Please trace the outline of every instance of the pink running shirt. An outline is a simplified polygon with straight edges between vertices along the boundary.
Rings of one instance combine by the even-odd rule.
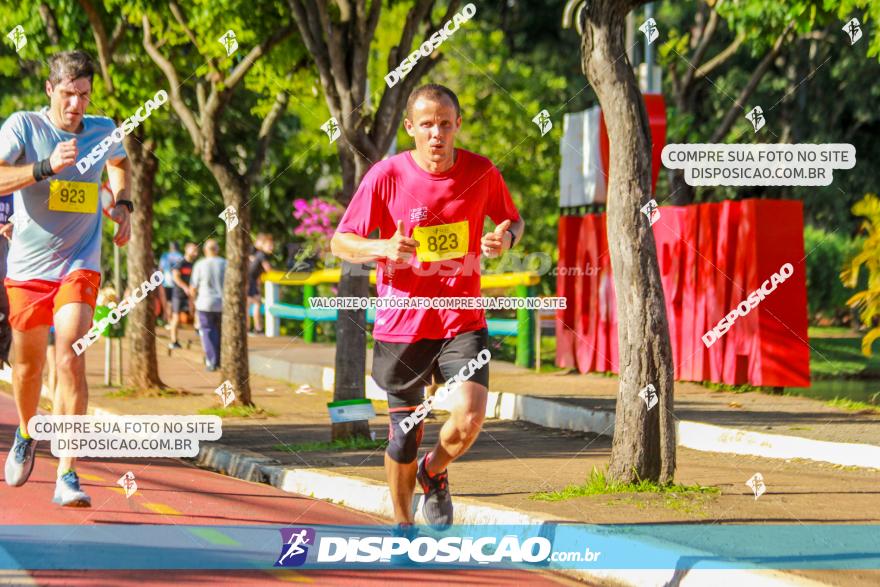
[[[418,261],[415,256],[406,264],[394,264],[390,271],[385,258],[377,262],[377,292],[380,297],[480,297],[480,246],[486,214],[496,225],[506,220],[517,221],[520,217],[500,172],[489,159],[462,149],[456,149],[456,162],[443,174],[432,174],[418,167],[409,150],[375,164],[366,174],[337,228],[339,233],[353,233],[365,238],[378,227],[381,239],[393,237],[398,219],[403,221],[406,235],[411,237],[414,226],[427,227],[467,222],[467,253],[460,257],[438,261]],[[373,332],[374,339],[386,342],[412,342],[422,339],[443,339],[486,327],[484,310],[448,309],[397,309],[379,308]],[[420,241],[419,251],[426,249],[428,243]],[[430,246],[437,248],[436,239]]]

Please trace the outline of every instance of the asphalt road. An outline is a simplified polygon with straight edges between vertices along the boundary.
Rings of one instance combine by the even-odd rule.
[[[48,442],[41,442],[34,470],[25,486],[14,488],[0,482],[0,525],[59,525],[51,530],[54,543],[45,543],[45,561],[62,560],[62,554],[89,544],[84,532],[77,532],[77,527],[103,525],[108,531],[137,532],[137,528],[122,525],[156,525],[179,526],[178,532],[192,532],[186,525],[233,526],[270,524],[303,526],[323,524],[344,525],[388,524],[386,521],[325,502],[283,492],[271,486],[247,482],[200,469],[177,459],[91,459],[78,462],[77,469],[83,487],[92,497],[92,508],[64,508],[52,503],[57,462],[49,452]],[[329,585],[442,584],[471,585],[547,585],[574,584],[567,577],[547,573],[510,570],[442,570],[323,571],[279,570],[139,570],[89,571],[63,569],[51,570],[29,570],[7,549],[0,553],[0,584],[93,586],[195,584],[228,585],[273,585],[292,582]],[[17,421],[13,399],[0,393],[0,456],[5,462]],[[130,470],[134,474],[139,489],[128,498],[116,481]],[[200,539],[229,544],[225,529],[200,533]],[[147,544],[158,549],[168,544]]]

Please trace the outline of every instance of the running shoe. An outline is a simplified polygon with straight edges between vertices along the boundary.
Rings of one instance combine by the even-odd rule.
[[[413,524],[407,523],[400,523],[392,528],[392,536],[399,538],[404,538],[411,542],[419,536],[419,528]],[[386,560],[395,568],[405,567],[412,567],[418,565],[408,557],[408,553],[391,555],[390,559]]]
[[[168,348],[172,350],[176,349],[180,349],[183,347],[178,343],[180,342],[171,342],[173,343],[169,343]]]
[[[53,500],[54,503],[67,507],[91,507],[91,499],[80,487],[78,476],[75,471],[69,471],[57,479],[55,493]]]
[[[16,429],[14,441],[6,460],[5,467],[5,481],[9,486],[17,487],[25,484],[29,477],[34,467],[36,448],[37,442],[34,438],[25,439],[21,436],[18,427]]]
[[[448,476],[447,469],[430,477],[426,469],[427,453],[419,462],[417,472],[417,479],[424,493],[423,514],[430,525],[442,529],[448,528],[453,523],[453,506],[448,486]]]

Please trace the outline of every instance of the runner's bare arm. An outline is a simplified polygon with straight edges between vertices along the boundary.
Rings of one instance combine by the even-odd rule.
[[[368,239],[352,233],[335,233],[331,241],[331,251],[334,255],[352,263],[365,263],[381,259],[387,259],[395,263],[406,262],[416,253],[417,241],[404,235],[403,221],[398,221],[398,229],[390,239]]]
[[[129,199],[129,191],[131,183],[131,168],[129,159],[126,156],[121,158],[107,161],[107,172],[111,191],[114,196],[114,203],[121,199]]]
[[[525,224],[521,217],[518,221],[512,222],[509,228],[513,233],[515,235],[514,240],[507,245],[508,249],[512,247],[515,243],[520,242],[524,232]]]
[[[114,196],[114,203],[109,212],[109,218],[118,224],[114,242],[118,246],[124,246],[130,238],[130,214],[127,207],[115,205],[117,201],[129,198],[129,187],[131,183],[131,166],[127,157],[107,161],[107,170],[111,191]]]
[[[35,167],[40,165],[40,162],[17,165],[10,165],[4,161],[0,161],[0,193],[10,193],[37,183],[34,175]],[[52,172],[57,173],[75,163],[78,152],[76,145],[76,138],[69,141],[61,142],[56,145],[49,159]]]

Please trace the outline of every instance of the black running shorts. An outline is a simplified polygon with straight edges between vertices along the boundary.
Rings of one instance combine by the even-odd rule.
[[[454,376],[483,350],[488,348],[488,333],[486,329],[461,333],[449,339],[423,339],[410,343],[394,343],[374,341],[372,376],[379,387],[388,393],[389,408],[412,407],[424,402],[424,387],[432,385],[432,379],[443,385]],[[478,368],[468,380],[488,387],[489,364]]]

